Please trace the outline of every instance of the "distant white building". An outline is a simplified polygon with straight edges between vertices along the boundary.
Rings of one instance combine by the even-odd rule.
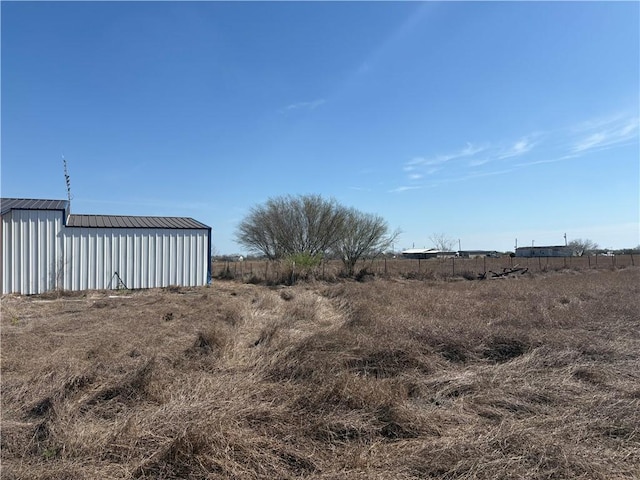
[[[495,251],[479,250],[462,250],[458,252],[460,257],[473,259],[474,258],[488,257],[497,258],[501,256],[499,252]]]
[[[532,246],[530,247],[520,247],[516,248],[515,255],[517,257],[569,257],[573,255],[573,250],[568,246]]]
[[[412,248],[401,252],[401,254],[404,258],[417,259],[440,258],[454,257],[457,256],[457,252],[443,251],[435,249],[420,249]]]
[[[14,199],[1,198],[0,203],[0,262],[2,273],[0,280],[2,294],[10,293],[35,294],[57,289],[72,290],[105,289],[124,287],[131,289],[175,286],[199,286],[208,284],[211,277],[211,228],[191,218],[94,215],[69,214],[69,201],[63,200]]]

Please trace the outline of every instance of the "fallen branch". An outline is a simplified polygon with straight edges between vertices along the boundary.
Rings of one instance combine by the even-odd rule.
[[[496,272],[490,271],[488,272],[492,274],[492,278],[504,278],[517,273],[524,274],[528,272],[528,268],[522,267],[517,266],[510,268],[504,268],[502,272]]]

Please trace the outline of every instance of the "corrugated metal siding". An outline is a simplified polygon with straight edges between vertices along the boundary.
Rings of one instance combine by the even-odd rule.
[[[64,232],[65,254],[64,267],[64,288],[70,290],[101,289],[117,288],[120,278],[127,288],[142,288],[165,287],[170,285],[197,286],[207,284],[209,268],[208,230],[200,229],[159,229],[85,228],[67,227]]]
[[[118,287],[118,275],[127,288],[144,288],[163,287],[171,285],[196,286],[206,285],[209,281],[210,229],[130,228],[81,228],[64,226],[64,210],[27,210],[13,209],[2,215],[0,237],[2,244],[0,251],[2,270],[1,290],[3,294],[10,293],[35,294],[61,288],[68,290],[105,289]]]
[[[62,265],[59,260],[62,256],[63,240],[62,236],[63,216],[62,212],[51,210],[12,210],[2,216],[2,294],[11,293],[33,294],[55,289],[62,279]]]
[[[515,257],[569,257],[573,255],[572,250],[566,246],[541,246],[535,247],[520,247],[516,248]]]

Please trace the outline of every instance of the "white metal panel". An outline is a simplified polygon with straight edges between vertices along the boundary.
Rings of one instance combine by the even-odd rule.
[[[170,285],[171,281],[172,264],[173,260],[171,258],[169,253],[171,250],[171,237],[168,232],[164,232],[163,237],[163,248],[161,264],[163,268],[163,274],[162,285]],[[163,260],[168,257],[168,260]]]
[[[55,289],[62,275],[61,270],[63,251],[61,232],[63,220],[63,212],[51,210],[19,210],[15,209],[2,216],[2,294],[10,293],[35,294]]]
[[[208,231],[192,229],[160,229],[87,228],[69,227],[65,229],[65,241],[68,265],[65,276],[64,288],[73,290],[117,288],[120,280],[128,288],[136,289],[143,288],[165,287],[170,285],[189,286],[207,285],[208,277]]]
[[[96,263],[96,277],[95,279],[96,285],[105,283],[105,274],[104,276],[105,265],[108,259],[106,254],[104,258],[104,261],[100,261],[100,252],[105,252],[104,246],[106,238],[105,236],[96,236],[95,249],[94,255]]]
[[[150,261],[149,254],[149,244],[151,239],[151,235],[141,235],[140,242],[140,254],[141,258],[140,265],[140,282],[141,288],[148,288],[149,282],[149,265]]]
[[[183,284],[184,278],[184,236],[176,236],[176,250],[174,250],[175,254],[176,262],[176,275],[173,282],[174,284],[179,285]]]
[[[142,288],[165,287],[170,285],[193,286],[204,285],[208,282],[209,260],[209,240],[208,229],[143,229],[63,227],[63,212],[42,210],[13,210],[2,216],[1,242],[2,268],[2,293],[36,294],[59,288],[70,290],[101,289],[118,288],[118,275],[128,288]]]
[[[169,265],[169,277],[168,284],[176,284],[177,268],[177,259],[173,252],[177,251],[176,241],[176,237],[172,235],[168,235],[168,251],[165,252],[165,258]]]

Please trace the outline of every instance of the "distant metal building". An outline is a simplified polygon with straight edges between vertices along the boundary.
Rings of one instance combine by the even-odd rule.
[[[415,259],[421,259],[436,258],[438,254],[438,250],[434,249],[420,249],[412,248],[401,252],[401,254],[404,258]]]
[[[471,259],[481,257],[487,257],[496,258],[500,257],[500,253],[496,251],[476,250],[462,250],[458,252],[459,256],[463,258],[469,258]]]
[[[453,257],[457,256],[457,252],[449,251],[443,251],[435,249],[419,249],[413,248],[401,252],[401,254],[404,258],[415,259],[445,258]]]
[[[517,257],[569,257],[573,255],[573,250],[567,246],[532,246],[530,247],[520,247],[516,248],[515,255]]]
[[[81,215],[69,214],[69,202],[64,200],[2,199],[0,201],[1,218],[0,235],[1,293],[35,294],[57,289],[72,290],[105,289],[124,287],[132,289],[176,286],[199,286],[207,284],[211,277],[211,228],[190,218],[178,217],[164,217]]]

